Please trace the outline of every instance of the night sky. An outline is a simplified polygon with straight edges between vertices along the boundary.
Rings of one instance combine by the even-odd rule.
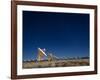
[[[89,57],[89,14],[85,14],[71,13],[64,13],[46,12],[41,12],[27,11],[23,11],[23,60],[25,60],[36,59],[37,57],[38,48],[45,48],[47,53],[54,53],[52,54],[58,57],[80,57],[85,56]]]

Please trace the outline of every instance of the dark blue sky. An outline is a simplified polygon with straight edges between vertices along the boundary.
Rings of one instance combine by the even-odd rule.
[[[57,56],[60,57],[66,56],[67,57],[87,56],[89,56],[89,14],[85,14],[67,13],[61,13],[45,12],[41,12],[27,11],[23,11],[23,60],[34,59],[36,59],[37,55],[37,48],[45,48],[47,51],[48,52],[52,53]]]

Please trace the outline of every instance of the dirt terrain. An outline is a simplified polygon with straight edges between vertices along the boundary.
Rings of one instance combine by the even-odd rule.
[[[50,61],[46,60],[40,61],[23,61],[23,68],[27,68],[25,69],[30,68],[40,68],[53,67],[62,67],[75,66],[88,66],[89,64],[89,59],[73,59],[67,60],[69,59],[65,59],[61,60],[56,60]]]

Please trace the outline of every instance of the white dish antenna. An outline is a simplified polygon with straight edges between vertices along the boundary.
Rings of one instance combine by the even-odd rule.
[[[48,56],[46,54],[42,49],[38,48],[38,49],[43,55]]]

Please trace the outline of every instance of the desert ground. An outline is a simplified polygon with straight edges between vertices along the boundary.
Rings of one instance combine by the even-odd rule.
[[[60,60],[47,61],[49,60],[36,61],[37,60],[29,61],[23,61],[23,68],[27,68],[25,69],[30,68],[41,68],[54,67],[63,67],[76,66],[88,66],[89,64],[89,59],[58,59]]]

